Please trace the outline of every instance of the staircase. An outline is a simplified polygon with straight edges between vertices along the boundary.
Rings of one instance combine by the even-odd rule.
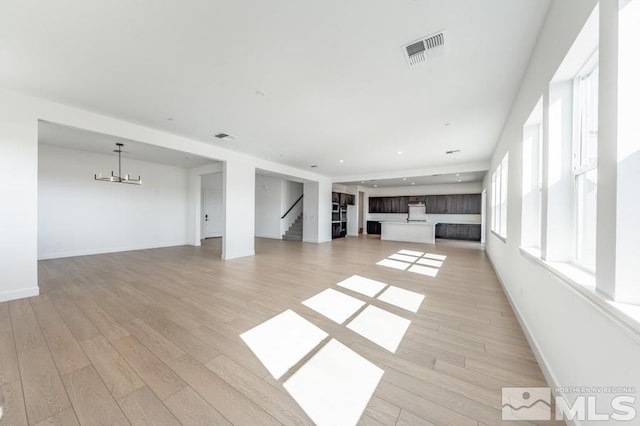
[[[304,215],[300,214],[295,221],[286,232],[282,237],[283,240],[302,241],[303,231],[303,216]]]

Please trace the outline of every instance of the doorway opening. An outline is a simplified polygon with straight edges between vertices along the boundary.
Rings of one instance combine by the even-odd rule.
[[[222,172],[206,174],[201,176],[201,207],[201,239],[216,238],[222,237],[224,232],[223,184],[223,179]]]

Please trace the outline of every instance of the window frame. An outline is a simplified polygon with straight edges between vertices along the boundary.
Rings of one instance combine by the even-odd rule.
[[[508,206],[507,202],[508,196],[508,164],[509,154],[507,151],[497,166],[492,176],[492,225],[491,229],[492,233],[504,241],[506,241],[507,235],[507,220]]]
[[[581,94],[581,84],[584,80],[592,75],[599,67],[599,60],[598,49],[596,49],[573,79],[573,109],[572,114],[573,118],[572,143],[571,190],[571,218],[572,230],[571,259],[570,263],[577,267],[589,272],[595,274],[595,261],[593,266],[584,263],[579,261],[580,237],[581,234],[579,229],[580,199],[578,179],[595,170],[597,174],[597,143],[596,146],[596,156],[593,161],[583,162],[583,148],[585,141],[582,120],[582,116],[584,103]],[[596,97],[596,110],[597,112],[599,101],[599,92]]]

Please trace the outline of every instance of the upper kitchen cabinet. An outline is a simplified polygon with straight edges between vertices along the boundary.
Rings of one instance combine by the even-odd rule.
[[[425,203],[427,214],[481,214],[481,194],[449,194],[447,195],[411,196],[379,197],[369,197],[369,213],[408,213],[408,205],[422,202]]]

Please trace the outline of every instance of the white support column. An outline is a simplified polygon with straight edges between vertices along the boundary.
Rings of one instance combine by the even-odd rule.
[[[331,241],[331,196],[332,186],[330,180],[324,180],[316,182],[304,182],[303,212],[304,222],[303,227],[303,241],[318,243]]]
[[[606,12],[602,10],[604,5],[600,5],[602,20],[611,15],[609,22],[602,21],[601,25],[613,25],[614,17],[619,19],[616,26],[608,28],[618,40],[618,51],[611,54],[617,54],[616,66],[617,90],[611,89],[611,93],[617,93],[617,104],[601,103],[602,107],[617,110],[617,120],[609,125],[617,124],[617,152],[615,158],[617,166],[616,194],[616,219],[615,240],[615,300],[620,302],[640,304],[640,283],[637,278],[640,274],[640,225],[639,221],[640,203],[640,192],[638,188],[640,181],[640,121],[637,116],[640,109],[640,85],[637,80],[640,75],[640,59],[638,55],[637,44],[640,39],[640,0],[623,0],[619,2],[608,0],[602,3],[615,3],[607,6]],[[598,288],[607,284],[599,281]],[[601,192],[599,186],[598,191],[599,197]],[[598,184],[600,187],[600,171]]]
[[[187,244],[195,246],[201,246],[201,214],[202,190],[201,183],[202,179],[200,174],[195,173],[192,171],[189,175],[188,191],[187,238]]]
[[[616,247],[617,173],[617,155],[618,131],[617,114],[618,84],[617,43],[618,9],[617,0],[604,0],[600,2],[599,47],[599,92],[598,129],[598,150],[597,217],[596,289],[615,299],[616,263]]]
[[[251,256],[255,254],[254,246],[255,236],[255,167],[240,160],[230,160],[225,163],[224,168],[223,196],[224,200],[225,221],[222,252],[222,258],[226,260],[246,256]]]
[[[28,102],[21,98],[13,99],[12,95],[0,98],[0,145],[3,151],[0,157],[0,169],[7,178],[0,180],[0,197],[1,201],[0,214],[0,302],[38,295],[37,259],[38,201],[38,124],[37,117]]]

